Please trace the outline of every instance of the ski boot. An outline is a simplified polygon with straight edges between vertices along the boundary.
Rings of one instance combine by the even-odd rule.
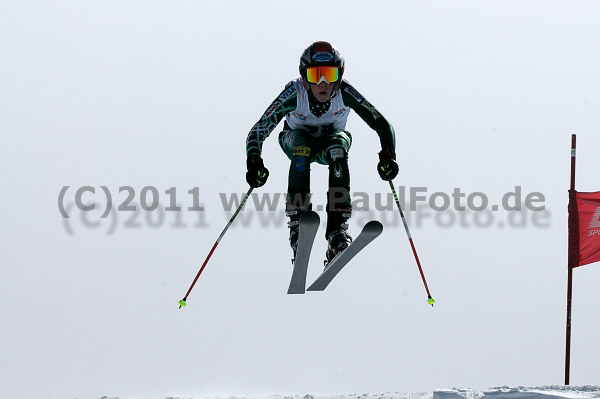
[[[348,233],[348,224],[346,223],[351,214],[351,209],[340,209],[333,211],[329,211],[328,215],[326,236],[328,243],[328,247],[326,254],[325,267],[331,262],[333,258],[346,249],[352,241],[351,237]]]
[[[352,240],[346,229],[340,229],[331,233],[328,238],[328,248],[326,252],[326,256],[325,265],[329,264],[336,256],[347,248],[351,244]]]
[[[295,259],[298,246],[299,230],[299,221],[302,214],[308,210],[312,210],[312,206],[310,203],[307,207],[294,209],[290,207],[287,208],[285,212],[286,216],[289,217],[288,225],[289,229],[289,238],[290,246],[293,252],[292,264],[294,264]]]
[[[299,228],[299,222],[298,220],[292,221],[291,219],[288,223],[288,226],[290,230],[289,237],[290,247],[292,248],[293,254],[292,263],[293,265],[295,259],[298,246]]]

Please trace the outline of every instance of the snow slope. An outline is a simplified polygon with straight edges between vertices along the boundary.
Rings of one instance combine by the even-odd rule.
[[[408,393],[393,392],[378,394],[370,394],[322,395],[274,395],[261,398],[231,397],[220,397],[211,399],[564,399],[579,399],[600,398],[600,386],[582,386],[578,387],[570,386],[558,386],[531,387],[495,387],[484,391],[480,391],[464,388],[438,389],[432,392]],[[194,399],[191,397],[167,397],[164,399]],[[126,399],[128,398],[111,397],[103,396],[98,399]]]
[[[483,391],[477,391],[466,389],[441,389],[434,391],[430,397],[437,399],[533,399],[582,398],[600,398],[600,386],[594,386],[570,387],[564,386],[546,386],[542,387],[498,387]]]

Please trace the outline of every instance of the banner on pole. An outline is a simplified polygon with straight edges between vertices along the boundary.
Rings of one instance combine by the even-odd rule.
[[[569,203],[569,235],[570,255],[569,262],[571,267],[577,267],[600,261],[600,192],[578,192],[571,189]]]

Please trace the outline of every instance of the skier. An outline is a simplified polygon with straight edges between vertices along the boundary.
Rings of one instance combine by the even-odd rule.
[[[348,247],[352,241],[346,222],[351,215],[350,182],[348,155],[353,138],[345,128],[348,116],[352,108],[378,134],[382,149],[379,153],[378,173],[383,180],[395,179],[399,169],[396,162],[394,129],[385,118],[358,91],[342,78],[345,67],[344,59],[339,51],[328,42],[319,41],[310,45],[302,54],[299,67],[300,78],[288,83],[278,97],[274,100],[248,134],[246,143],[247,165],[246,180],[250,186],[256,188],[264,185],[270,175],[261,158],[262,146],[264,141],[285,116],[284,130],[279,134],[279,144],[291,162],[289,170],[286,204],[286,214],[289,218],[289,240],[295,257],[298,244],[299,222],[301,214],[313,208],[310,199],[310,164],[315,162],[329,167],[329,188],[327,198],[327,225],[325,234],[328,244],[326,262],[330,261],[339,253]]]

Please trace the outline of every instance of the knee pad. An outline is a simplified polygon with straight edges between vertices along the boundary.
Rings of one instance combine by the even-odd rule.
[[[347,162],[348,153],[345,149],[344,147],[337,145],[335,146],[329,147],[327,150],[326,156],[329,163],[332,164],[330,163],[343,162],[341,161]]]
[[[311,148],[307,146],[297,146],[293,147],[293,156],[301,156],[308,157],[310,156]]]
[[[327,149],[327,153],[326,155],[330,170],[330,176],[336,179],[340,179],[344,178],[344,176],[349,174],[348,161],[348,154],[346,150],[342,147],[337,146],[335,147],[331,147]]]
[[[306,170],[310,162],[310,154],[311,150],[310,147],[304,146],[297,146],[293,147],[292,154],[292,166],[294,170],[302,171]]]

